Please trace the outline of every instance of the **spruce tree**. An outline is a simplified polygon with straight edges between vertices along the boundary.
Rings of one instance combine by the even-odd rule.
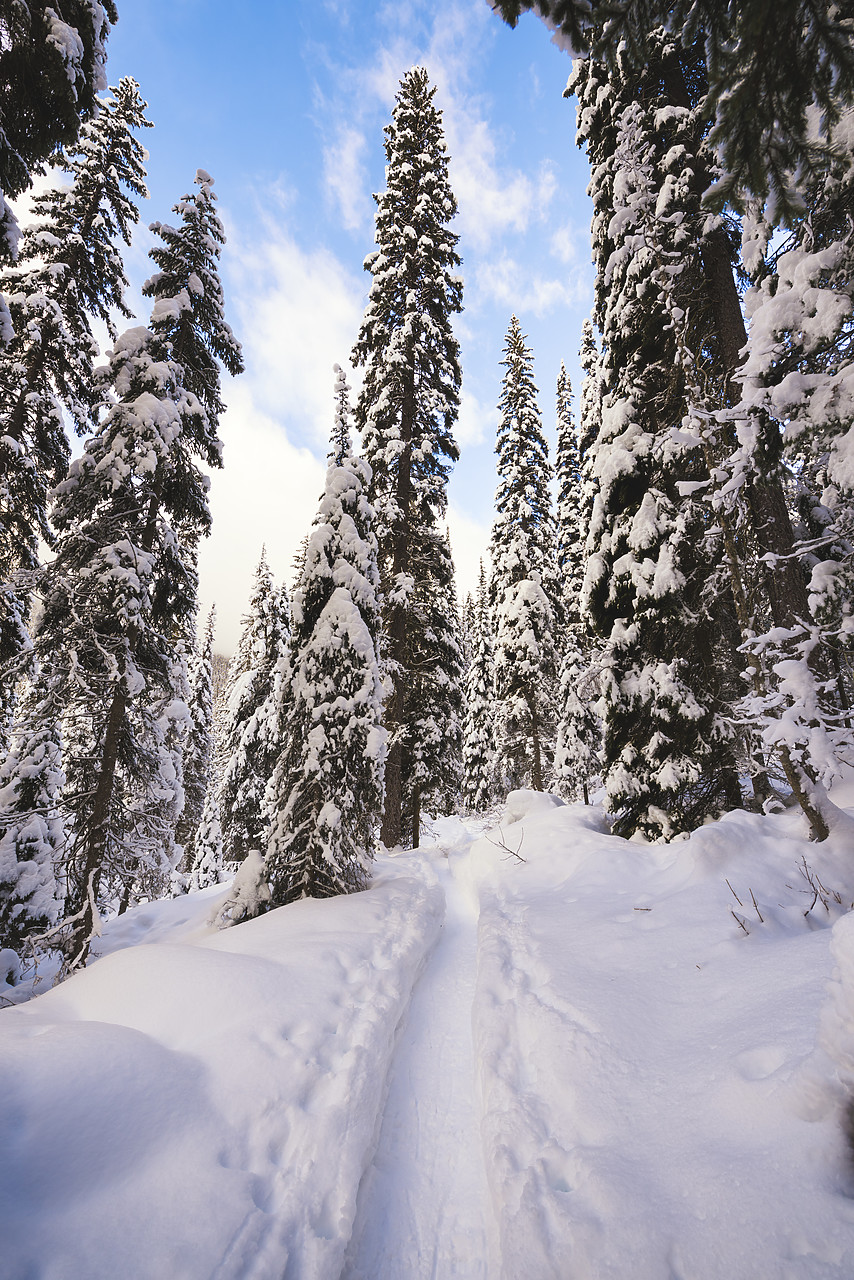
[[[188,889],[192,892],[200,890],[219,883],[223,869],[223,841],[219,814],[218,797],[214,788],[210,788],[206,797],[202,814],[193,844],[193,863],[190,873]]]
[[[176,699],[176,657],[196,615],[196,544],[210,528],[206,481],[198,464],[218,465],[219,352],[232,372],[240,368],[240,352],[224,320],[217,265],[223,233],[213,210],[209,177],[197,177],[202,191],[181,204],[182,227],[168,235],[170,251],[182,270],[155,278],[149,290],[156,297],[149,328],[131,328],[115,341],[101,382],[114,389],[115,399],[102,425],[57,490],[53,519],[57,532],[56,557],[41,574],[44,607],[35,638],[38,656],[54,688],[60,688],[68,729],[65,805],[73,817],[66,853],[67,968],[85,963],[101,906],[134,893],[160,894],[168,883],[175,825],[183,802],[179,748],[186,726],[186,705]],[[183,380],[200,385],[201,399]]]
[[[570,87],[579,97],[579,140],[586,144],[592,167],[594,261],[597,266],[596,318],[604,345],[598,365],[599,433],[588,457],[596,494],[591,516],[584,606],[605,646],[602,681],[605,722],[604,767],[609,808],[616,814],[615,831],[628,836],[638,829],[653,838],[690,828],[718,806],[740,802],[712,641],[717,629],[704,619],[712,562],[707,537],[711,521],[695,495],[707,474],[701,439],[679,431],[686,405],[684,377],[660,280],[661,250],[688,255],[685,283],[709,298],[713,271],[731,273],[729,247],[721,258],[722,228],[713,219],[700,223],[696,173],[684,192],[689,205],[670,211],[664,244],[651,244],[646,228],[658,202],[668,200],[674,177],[670,167],[703,166],[701,123],[685,104],[673,102],[675,80],[684,86],[687,70],[697,79],[697,60],[686,70],[679,61],[672,37],[660,32],[649,65],[637,73],[626,58],[607,68],[591,59],[577,65]],[[707,328],[704,347],[719,378],[727,377],[720,332]]]
[[[561,658],[557,689],[557,728],[553,772],[555,789],[570,800],[582,796],[586,804],[589,799],[588,781],[598,772],[598,754],[601,735],[599,720],[592,704],[596,699],[596,681],[590,670],[591,644],[582,607],[582,596],[587,528],[584,520],[589,508],[585,502],[579,440],[572,415],[570,382],[562,363],[557,385],[557,440],[556,469],[558,485],[557,514],[557,561],[563,592],[565,623],[562,633]],[[593,341],[588,322],[583,340],[586,345]],[[581,358],[590,362],[586,350]]]
[[[585,376],[582,382],[579,409],[578,438],[578,461],[581,484],[577,499],[579,506],[579,518],[585,541],[589,530],[597,484],[592,473],[592,457],[593,447],[600,430],[602,389],[599,374],[599,354],[593,325],[590,319],[585,319],[582,326],[582,337],[579,355],[579,363]]]
[[[336,362],[334,366],[335,380],[335,412],[327,461],[329,466],[341,466],[346,458],[352,455],[351,425],[353,418],[353,412],[350,401],[350,389],[343,369]]]
[[[854,183],[851,147],[854,140],[854,113],[848,112],[830,137],[835,144],[824,170],[807,191],[807,211],[789,235],[770,246],[773,228],[756,215],[745,224],[754,281],[744,300],[750,326],[747,357],[740,373],[742,399],[732,412],[740,445],[726,467],[732,477],[754,473],[763,465],[755,447],[756,423],[777,423],[787,468],[798,477],[797,508],[800,538],[795,548],[808,586],[808,607],[782,625],[772,605],[764,635],[758,627],[745,641],[765,679],[755,680],[744,710],[759,727],[765,747],[782,755],[787,776],[797,796],[800,786],[806,794],[814,836],[822,837],[828,808],[823,786],[839,774],[839,763],[852,749],[850,600],[854,563],[851,535],[854,528],[854,451],[851,444],[851,417],[854,404],[854,362],[851,351],[854,249],[850,212]]]
[[[184,802],[175,837],[183,849],[182,868],[192,869],[196,862],[194,844],[211,782],[213,701],[212,688],[212,660],[216,615],[215,607],[209,612],[200,648],[193,656],[189,679],[190,692],[188,729],[182,755]]]
[[[273,689],[276,667],[288,642],[289,622],[287,594],[276,587],[266,559],[266,552],[264,548],[255,572],[248,608],[238,646],[230,664],[226,696],[225,763],[219,789],[219,815],[224,844],[223,850],[226,861],[241,861],[250,848],[265,848],[269,831],[269,816],[265,799],[266,787],[281,747],[277,740],[270,741],[270,721],[267,703]]]
[[[30,650],[25,625],[30,601],[15,576],[38,566],[40,538],[49,543],[52,538],[47,511],[49,491],[67,472],[69,452],[63,413],[83,432],[92,418],[101,393],[92,369],[97,348],[91,327],[96,319],[104,323],[113,338],[112,311],[130,316],[122,300],[126,281],[116,240],[130,244],[131,229],[139,216],[133,198],[146,197],[143,147],[133,133],[149,126],[135,81],[124,78],[85,127],[74,149],[60,159],[72,178],[70,187],[53,188],[33,198],[35,220],[23,235],[18,264],[3,270],[0,288],[8,297],[14,333],[0,354],[0,680],[0,704],[10,712],[14,686]]]
[[[207,438],[195,441],[200,454],[211,466],[221,466],[221,446],[216,436],[223,405],[220,388],[221,367],[234,377],[243,371],[242,350],[225,318],[223,293],[217,264],[226,236],[215,206],[214,179],[200,168],[193,180],[199,191],[185,195],[172,209],[181,219],[177,227],[155,221],[149,227],[163,243],[150,249],[151,258],[160,269],[143,286],[143,294],[155,299],[152,315],[160,330],[170,341],[172,358],[181,365],[184,389],[194,394],[206,410]]]
[[[486,576],[482,560],[472,630],[472,650],[466,678],[465,716],[463,738],[463,781],[462,792],[465,805],[469,812],[480,812],[489,807],[496,797],[493,674],[492,638]]]
[[[404,784],[402,802],[403,829],[414,848],[420,843],[422,812],[447,813],[455,811],[460,796],[463,704],[463,660],[458,638],[459,626],[453,561],[447,536],[436,529],[414,539],[413,558],[416,585],[410,601],[411,619],[409,656],[408,733],[402,757]]]
[[[60,708],[40,679],[32,685],[12,748],[0,768],[0,950],[9,949],[20,957],[28,940],[55,922],[63,901],[53,866],[62,859],[65,834],[60,805],[61,791],[65,780],[62,770],[62,740],[59,722]]]
[[[26,4],[3,4],[0,50],[0,170],[0,260],[14,258],[17,241],[17,224],[5,198],[20,196],[31,184],[33,175],[61,148],[73,145],[82,124],[97,112],[96,93],[104,88],[105,41],[118,16],[112,0],[65,0],[60,7],[31,0]]]
[[[179,800],[176,788],[165,784],[165,776],[173,772],[167,740],[173,708],[172,633],[177,614],[194,611],[196,583],[178,553],[174,524],[187,518],[185,506],[175,507],[158,493],[158,472],[171,466],[184,444],[184,423],[204,414],[201,405],[181,389],[179,369],[169,360],[168,349],[153,331],[138,327],[120,336],[110,355],[110,376],[123,393],[58,490],[53,515],[57,536],[55,559],[42,571],[43,611],[34,637],[39,660],[62,701],[68,728],[63,802],[71,817],[66,856],[69,967],[84,963],[101,905],[141,883],[149,893],[161,892],[171,869],[166,860]]]
[[[513,26],[522,12],[532,9],[568,36],[575,50],[592,50],[592,59],[613,67],[621,59],[638,74],[654,59],[656,34],[665,28],[683,42],[683,52],[696,46],[702,54],[702,77],[708,81],[703,106],[706,127],[721,161],[713,197],[718,210],[728,202],[740,203],[749,192],[763,203],[766,197],[788,218],[803,210],[802,192],[806,176],[820,172],[830,144],[830,133],[844,108],[854,103],[854,53],[848,9],[831,0],[782,0],[771,6],[763,0],[741,0],[736,6],[712,0],[677,0],[669,3],[634,0],[616,5],[607,0],[497,0],[496,9]]]
[[[381,805],[386,736],[382,724],[382,689],[376,650],[378,620],[376,540],[372,529],[374,514],[365,497],[371,474],[366,463],[349,457],[340,467],[330,466],[316,522],[309,539],[303,573],[294,595],[291,664],[283,750],[270,785],[270,800],[274,813],[267,853],[267,876],[274,904],[287,903],[303,896],[324,897],[363,889],[368,882]]]
[[[406,776],[405,753],[413,746],[414,716],[430,716],[429,708],[410,705],[415,655],[430,645],[429,637],[417,634],[417,610],[425,619],[431,611],[422,606],[439,589],[447,570],[437,523],[446,510],[446,485],[450,466],[459,454],[452,433],[458,410],[461,375],[458,344],[451,329],[451,316],[462,309],[457,238],[448,228],[457,206],[450,185],[441,114],[433,103],[435,92],[424,69],[416,67],[403,77],[385,138],[387,189],[377,196],[376,248],[364,264],[373,277],[369,301],[353,353],[353,364],[366,366],[356,412],[366,457],[372,469],[371,500],[376,509],[383,605],[384,662],[392,688],[385,714],[390,736],[382,835],[386,847],[398,846],[403,835],[404,799],[411,782]]]
[[[490,597],[495,623],[495,671],[499,764],[509,786],[529,785],[542,791],[553,748],[556,664],[554,644],[554,596],[552,592],[555,540],[549,485],[551,470],[537,402],[537,389],[533,380],[533,359],[516,316],[512,316],[507,335],[496,451],[498,478],[495,519],[491,540],[492,571]]]

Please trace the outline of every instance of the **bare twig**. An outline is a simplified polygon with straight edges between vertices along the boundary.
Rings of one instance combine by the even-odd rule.
[[[741,907],[743,904],[733,888],[729,880],[725,878],[725,882],[726,882],[736,900]]]
[[[745,934],[749,936],[749,931],[745,924],[733,910],[731,910],[731,914]]]
[[[749,889],[751,896],[756,913],[760,921],[764,923],[764,919],[761,914],[752,889]]]
[[[521,849],[524,837],[524,828],[521,829],[519,844],[515,850],[509,847],[504,839],[503,830],[500,826],[499,828],[500,841],[496,842],[487,836],[487,840],[497,848],[505,850],[508,858],[512,857],[521,862],[526,863],[527,859],[521,857],[519,850]]]

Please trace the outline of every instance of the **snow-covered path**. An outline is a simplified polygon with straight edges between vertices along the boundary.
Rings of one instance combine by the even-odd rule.
[[[475,991],[478,905],[471,888],[454,875],[454,861],[433,864],[445,894],[446,911],[443,929],[416,987],[394,1057],[376,1155],[362,1182],[352,1242],[342,1280],[444,1280],[487,1280],[498,1273],[495,1264],[495,1234],[484,1163],[472,1036],[472,1004]],[[455,855],[465,852],[458,844]]]
[[[379,860],[371,890],[337,899],[298,902],[221,933],[206,923],[218,891],[140,906],[107,925],[97,962],[53,990],[0,1016],[0,1280],[503,1280],[849,1280],[854,1274],[854,1170],[845,1137],[846,1110],[854,1093],[854,910],[853,838],[809,846],[792,815],[731,814],[668,846],[631,844],[611,836],[601,811],[524,791],[511,795],[496,827],[483,830],[454,816],[434,822],[435,844]],[[807,861],[825,885],[846,890],[811,912],[803,874]]]

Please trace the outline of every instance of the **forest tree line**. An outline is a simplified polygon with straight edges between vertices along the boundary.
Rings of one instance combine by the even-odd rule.
[[[851,587],[854,471],[854,375],[852,364],[854,61],[851,21],[835,4],[789,3],[770,20],[762,5],[583,5],[564,0],[538,8],[579,50],[566,93],[577,100],[578,140],[590,160],[596,302],[581,337],[582,383],[576,422],[565,368],[557,376],[557,456],[549,463],[530,348],[513,316],[503,351],[495,522],[477,597],[458,604],[444,518],[462,373],[452,319],[463,307],[454,200],[435,90],[422,67],[404,75],[385,137],[387,189],[378,195],[369,300],[350,358],[363,377],[353,406],[345,373],[336,370],[327,479],[289,597],[260,562],[240,646],[231,664],[216,761],[212,750],[212,619],[197,637],[197,545],[210,527],[204,470],[219,465],[220,369],[239,373],[242,353],[225,319],[217,264],[224,238],[209,174],[175,206],[176,226],[156,223],[149,325],[117,330],[125,282],[118,241],[128,243],[145,179],[138,132],[148,124],[137,86],[127,79],[103,99],[103,34],[115,15],[110,6],[81,8],[80,75],[89,77],[70,115],[62,59],[38,81],[31,138],[4,138],[3,190],[18,195],[46,160],[59,161],[72,182],[39,195],[22,237],[6,205],[2,263],[0,621],[0,925],[10,981],[40,948],[61,950],[65,973],[85,962],[102,913],[218,880],[224,864],[247,860],[223,913],[236,921],[262,905],[364,888],[376,846],[417,845],[425,812],[487,809],[513,787],[551,788],[583,801],[601,784],[616,834],[670,840],[731,807],[798,802],[819,841],[836,821],[825,788],[852,753]],[[6,102],[20,61],[35,57],[33,35],[7,28]],[[113,346],[99,365],[92,324],[106,323]],[[82,457],[71,462],[65,421],[87,437]],[[778,60],[757,57],[759,38],[770,40]],[[512,22],[525,4],[498,4]]]

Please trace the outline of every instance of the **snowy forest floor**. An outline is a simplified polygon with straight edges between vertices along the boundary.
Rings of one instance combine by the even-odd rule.
[[[379,861],[372,889],[347,898],[301,902],[219,933],[206,920],[222,889],[136,908],[106,927],[97,959],[85,972],[0,1016],[0,1276],[6,1280],[507,1280],[849,1280],[854,1273],[854,1177],[845,1138],[845,1110],[854,1075],[854,913],[854,848],[843,832],[820,847],[803,840],[798,816],[733,813],[682,841],[652,847],[611,837],[601,811],[522,791],[511,796],[499,828],[451,817],[433,824],[433,844]],[[801,859],[832,893],[811,910]]]

